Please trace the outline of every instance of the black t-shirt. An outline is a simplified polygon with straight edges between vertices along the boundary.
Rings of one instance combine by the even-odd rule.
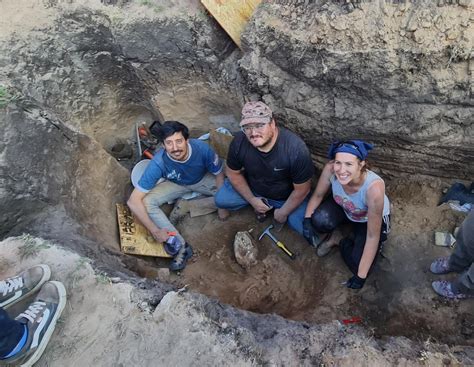
[[[244,174],[251,190],[257,195],[276,200],[286,200],[294,189],[293,184],[300,184],[306,182],[313,176],[314,170],[310,154],[306,145],[301,138],[284,128],[279,128],[279,134],[276,142],[272,150],[266,153],[260,151],[251,144],[243,133],[239,132],[235,137],[230,145],[227,160],[227,166],[233,170],[239,170],[244,169]]]

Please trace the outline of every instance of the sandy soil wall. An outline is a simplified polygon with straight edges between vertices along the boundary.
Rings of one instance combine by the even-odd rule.
[[[474,128],[472,117],[474,113],[472,52],[474,33],[474,9],[471,1],[447,4],[430,1],[390,2],[380,0],[358,2],[304,1],[285,1],[265,2],[258,10],[243,37],[244,55],[239,65],[250,90],[259,94],[276,109],[280,121],[302,135],[317,158],[324,156],[329,142],[336,139],[364,138],[374,143],[377,148],[371,157],[386,174],[419,173],[443,177],[473,179],[474,166],[470,163],[474,157]]]

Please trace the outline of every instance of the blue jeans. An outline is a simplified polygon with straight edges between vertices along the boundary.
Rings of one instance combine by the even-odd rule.
[[[233,188],[233,187],[229,180],[225,179],[224,183],[215,195],[215,203],[218,208],[226,209],[234,211],[242,208],[250,204]],[[288,217],[288,223],[291,228],[302,235],[303,233],[303,222],[308,199],[306,198]],[[277,209],[282,207],[286,202],[283,200],[276,200],[265,198],[271,206]],[[261,196],[254,193],[256,197],[263,197]]]
[[[0,358],[5,356],[12,351],[22,338],[24,331],[24,326],[19,322],[13,319],[11,319],[3,308],[0,308]]]

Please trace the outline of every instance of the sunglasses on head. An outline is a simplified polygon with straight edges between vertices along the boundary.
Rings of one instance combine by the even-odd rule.
[[[336,149],[343,147],[346,147],[351,148],[357,150],[360,154],[361,152],[358,146],[353,143],[355,142],[349,141],[343,141],[337,144]]]

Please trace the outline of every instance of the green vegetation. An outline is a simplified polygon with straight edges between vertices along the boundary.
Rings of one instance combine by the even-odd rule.
[[[96,280],[98,284],[110,284],[112,283],[110,278],[109,277],[106,273],[101,271],[96,274]]]
[[[11,99],[11,97],[6,87],[5,86],[0,84],[0,109],[3,108],[5,108],[7,106]]]
[[[4,109],[9,103],[18,99],[20,95],[10,87],[8,87],[2,84],[0,84],[0,109]]]
[[[86,269],[86,264],[90,264],[90,260],[86,258],[82,257],[77,260],[75,269],[70,273],[69,273],[67,277],[69,285],[72,289],[76,287],[78,281],[79,281],[85,277],[83,270]]]
[[[18,249],[18,254],[22,260],[28,258],[33,257],[38,255],[41,250],[50,248],[51,246],[45,241],[34,237],[28,234],[24,234],[19,238],[25,242]]]
[[[165,10],[164,6],[155,4],[153,0],[140,0],[140,5],[149,7],[149,8],[153,9],[154,12],[159,13],[164,11]]]

